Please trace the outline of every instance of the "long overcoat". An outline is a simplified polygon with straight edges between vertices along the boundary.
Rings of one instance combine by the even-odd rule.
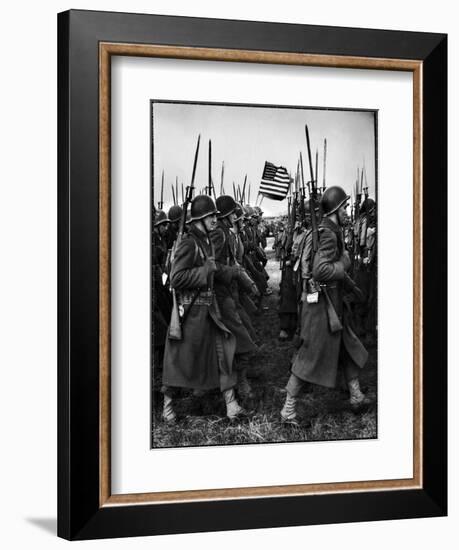
[[[155,348],[160,348],[164,346],[166,337],[167,329],[170,320],[172,303],[170,294],[167,288],[163,283],[163,274],[165,271],[165,267],[167,252],[167,246],[165,241],[160,235],[156,228],[153,233],[153,245],[152,264],[153,286],[152,300],[153,312],[153,342]]]
[[[176,291],[179,308],[184,312],[182,324],[182,340],[166,339],[163,369],[163,386],[188,388],[204,390],[219,388],[223,391],[235,386],[237,374],[233,370],[233,364],[236,342],[234,337],[222,321],[218,308],[214,291],[209,289],[211,279],[210,275],[208,258],[211,254],[211,248],[206,236],[196,226],[192,225],[188,234],[184,236],[177,247],[171,274],[171,285]]]
[[[234,275],[235,258],[231,243],[232,238],[229,228],[225,226],[224,221],[219,220],[217,228],[211,234],[211,238],[214,244],[215,250],[215,259],[217,264],[218,270],[215,276],[215,288],[217,299],[223,322],[236,338],[236,354],[240,354],[254,352],[258,349],[254,342],[241,317],[241,312],[235,299],[237,291],[237,281]]]
[[[344,256],[344,246],[341,228],[328,218],[324,218],[319,227],[319,235],[320,241],[318,250],[314,257],[312,275],[316,282],[323,285],[317,303],[303,303],[301,329],[300,335],[302,343],[293,360],[291,372],[302,380],[328,387],[335,387],[339,362],[344,357],[357,368],[363,368],[368,358],[368,353],[352,329],[351,324],[350,313],[344,302],[346,262]],[[342,330],[332,332],[329,323],[328,302],[324,291],[326,291],[342,325]],[[348,354],[343,354],[342,345]]]

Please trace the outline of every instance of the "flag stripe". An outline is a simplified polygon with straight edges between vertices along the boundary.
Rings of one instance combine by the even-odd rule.
[[[261,181],[261,185],[268,185],[273,186],[280,189],[284,189],[288,190],[289,186],[289,182],[286,183],[282,182],[269,181],[269,180],[262,179]]]
[[[260,184],[260,194],[274,200],[283,200],[287,194],[290,186],[291,180],[287,170],[283,167],[279,167],[267,161],[266,160]]]
[[[284,196],[286,196],[286,194],[285,190],[276,189],[275,187],[261,186],[260,187],[260,191],[264,191],[278,194]]]

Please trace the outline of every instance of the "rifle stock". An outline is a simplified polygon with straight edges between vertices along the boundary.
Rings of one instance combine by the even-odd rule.
[[[170,323],[168,333],[168,338],[172,340],[182,340],[183,337],[180,319],[179,310],[175,289],[171,288],[173,302]]]

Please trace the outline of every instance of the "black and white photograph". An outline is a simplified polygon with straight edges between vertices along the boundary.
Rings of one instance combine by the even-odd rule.
[[[154,98],[151,102],[151,358],[151,448],[167,448],[296,442],[374,439],[378,437],[377,236],[378,149],[377,136],[378,110],[338,109],[326,106],[300,106],[182,102]]]

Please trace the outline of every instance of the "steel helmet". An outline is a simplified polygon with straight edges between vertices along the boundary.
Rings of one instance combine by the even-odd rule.
[[[374,200],[370,198],[366,198],[360,208],[360,213],[366,213],[368,214],[371,210],[375,208],[376,204]]]
[[[230,215],[236,210],[237,204],[234,199],[234,198],[228,195],[222,195],[216,199],[216,206],[219,212],[219,218],[223,218]]]
[[[154,223],[154,227],[156,227],[162,224],[167,223],[170,221],[165,212],[161,210],[157,210],[155,214]]]
[[[168,213],[168,217],[170,222],[176,222],[180,220],[182,216],[183,212],[182,208],[178,205],[174,205],[169,209]]]
[[[191,205],[191,221],[195,221],[200,220],[210,215],[217,214],[219,213],[213,200],[210,196],[206,195],[198,195],[192,200]]]
[[[243,208],[244,212],[244,216],[247,220],[248,219],[253,215],[253,209],[250,205],[245,205]]]
[[[260,206],[255,206],[254,209],[257,214],[257,215],[261,217],[263,214],[263,212]]]
[[[350,199],[350,198],[342,188],[338,186],[333,186],[326,189],[321,198],[320,202],[323,214],[327,216],[335,212]]]
[[[238,221],[242,219],[244,215],[244,212],[242,206],[238,203],[236,203],[236,207],[234,213],[235,213],[237,217],[235,221]]]

